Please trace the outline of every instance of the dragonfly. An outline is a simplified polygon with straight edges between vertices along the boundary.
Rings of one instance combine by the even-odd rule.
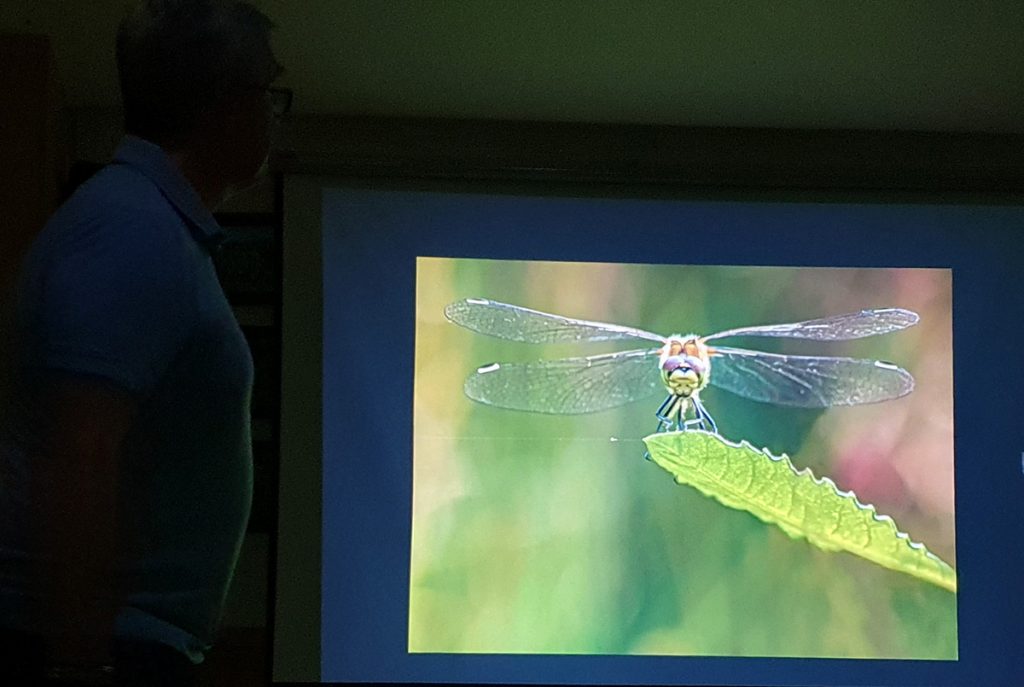
[[[662,393],[668,394],[656,412],[657,432],[696,429],[717,433],[717,425],[699,395],[710,385],[755,401],[792,407],[819,408],[875,403],[903,397],[915,388],[911,373],[890,362],[845,357],[789,355],[718,345],[717,340],[732,337],[775,337],[821,341],[851,340],[902,330],[919,322],[918,314],[902,308],[878,308],[793,323],[739,327],[704,336],[693,334],[664,336],[632,327],[571,318],[481,298],[468,298],[446,305],[444,313],[448,321],[475,332],[512,341],[537,344],[623,341],[643,346],[634,349],[588,356],[520,362],[491,363],[480,367],[465,380],[464,393],[475,401],[500,408],[551,414],[582,414],[611,409]]]

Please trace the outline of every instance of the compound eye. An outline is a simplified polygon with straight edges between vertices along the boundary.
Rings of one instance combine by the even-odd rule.
[[[679,355],[666,358],[662,365],[662,370],[667,373],[684,372],[691,370],[692,367],[689,363],[688,356]]]
[[[677,371],[684,372],[692,371],[702,376],[706,371],[706,367],[700,359],[692,356],[684,355],[667,357],[662,366],[663,371],[670,374]]]

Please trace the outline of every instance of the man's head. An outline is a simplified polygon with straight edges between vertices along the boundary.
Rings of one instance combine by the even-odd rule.
[[[242,183],[255,174],[268,154],[274,117],[267,88],[282,71],[270,48],[271,20],[248,3],[219,0],[144,0],[120,25],[117,38],[117,59],[127,132],[157,143],[170,151],[200,150],[211,164],[219,165],[231,183]]]

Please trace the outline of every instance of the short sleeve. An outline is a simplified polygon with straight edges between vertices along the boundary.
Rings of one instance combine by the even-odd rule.
[[[137,208],[107,208],[92,217],[78,221],[59,237],[53,236],[41,275],[38,302],[36,341],[38,362],[42,367],[105,377],[135,394],[144,395],[153,388],[186,342],[196,310],[194,279],[183,225],[160,217],[149,217]]]

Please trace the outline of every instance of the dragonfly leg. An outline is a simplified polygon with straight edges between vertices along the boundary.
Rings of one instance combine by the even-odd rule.
[[[696,417],[695,419],[702,429],[709,432],[717,434],[717,425],[698,397],[695,394],[691,399]]]
[[[674,418],[678,416],[679,411],[678,402],[678,397],[671,393],[661,405],[658,409],[655,414],[658,421],[656,432],[660,432],[672,429],[674,422]]]
[[[710,431],[715,431],[715,424],[710,415],[696,397],[692,396],[688,398],[672,394],[670,394],[655,413],[659,421],[656,431],[658,432],[675,430],[684,431],[695,428],[707,430],[710,426]],[[690,419],[685,418],[687,401],[693,403],[695,417]]]
[[[676,422],[675,418],[681,414],[679,401],[679,397],[674,394],[670,394],[661,405],[655,413],[658,423],[655,432],[658,433],[671,430]],[[644,455],[644,460],[651,460],[649,452],[645,450]]]
[[[689,419],[682,423],[681,430],[704,429],[704,425],[702,419],[698,417]]]

